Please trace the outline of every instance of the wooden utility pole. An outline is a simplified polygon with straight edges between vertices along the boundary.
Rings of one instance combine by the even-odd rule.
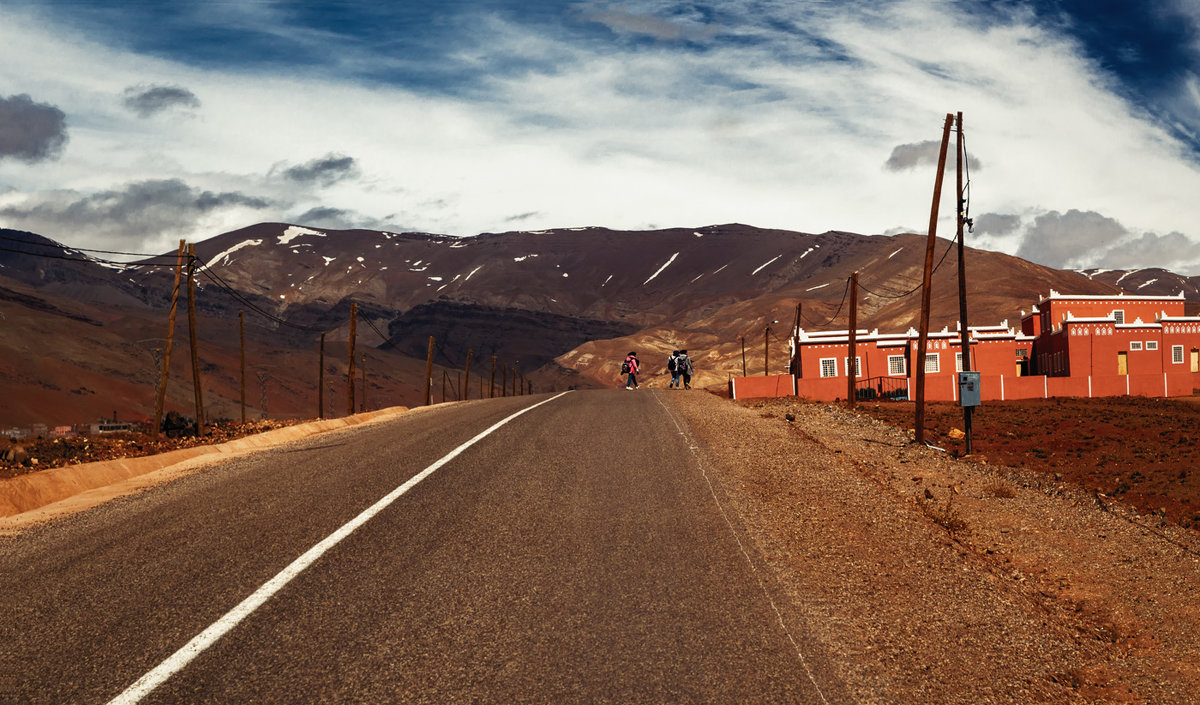
[[[964,145],[962,112],[957,112],[957,118],[956,181],[958,198],[957,205],[958,277],[960,325],[961,329],[961,343],[962,371],[967,372],[972,370],[970,356],[970,341],[967,310],[965,263],[964,225],[966,220],[963,175],[964,177]],[[963,403],[965,443],[965,448],[968,455],[972,454],[972,421],[973,407]]]
[[[802,305],[798,300],[796,307],[796,311],[795,320],[792,333],[792,359],[789,366],[789,372],[794,375],[798,375],[798,371],[796,363],[799,352],[799,334],[800,330]]]
[[[432,404],[432,366],[435,340],[433,336],[430,336],[428,345],[427,362],[425,376],[426,383],[425,388],[425,405],[428,406]]]
[[[744,335],[740,337],[743,377],[747,377],[747,372],[745,352],[745,339]]]
[[[508,368],[506,365],[502,365],[502,372],[501,387],[502,397],[508,397]]]
[[[152,437],[157,440],[161,428],[165,402],[165,398],[169,376],[170,359],[173,342],[179,291],[185,252],[185,240],[180,240],[169,312],[168,329],[156,399],[154,425],[152,431]]]
[[[244,320],[244,311],[239,311],[239,328],[240,350],[240,393],[241,423],[246,424],[245,401],[245,343]]]
[[[469,380],[472,357],[472,351],[469,347],[467,354],[464,377],[462,387],[462,397],[465,402],[469,397]]]
[[[366,387],[367,389],[366,360],[365,352],[360,357],[361,396],[360,399],[360,410],[364,412],[367,410]]]
[[[351,303],[348,348],[349,346],[347,380],[347,416],[354,415],[356,411],[355,402],[355,371],[357,303]]]
[[[915,387],[915,439],[919,444],[924,442],[925,361],[926,356],[931,302],[931,281],[936,240],[937,221],[950,134],[954,118],[953,114],[947,114],[941,143],[933,196],[923,275],[922,298],[918,344],[916,354]]]
[[[324,400],[324,367],[325,339],[325,334],[323,331],[320,336],[319,359],[318,390],[318,419],[325,419]]]
[[[769,376],[769,341],[770,327],[769,325],[764,328],[764,376]]]
[[[491,364],[491,369],[489,393],[489,398],[495,398],[496,365],[497,361],[496,355],[492,355]]]
[[[847,361],[845,366],[847,377],[847,402],[850,409],[854,408],[856,403],[856,351],[858,272],[854,271],[851,276],[850,287],[850,299]]]
[[[187,248],[188,260],[188,303],[190,351],[192,364],[197,436],[204,436],[204,416],[202,386],[200,374],[197,341],[195,305],[195,269],[196,261],[193,244],[188,244]]]

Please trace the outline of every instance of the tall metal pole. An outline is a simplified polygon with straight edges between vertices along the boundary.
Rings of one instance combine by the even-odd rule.
[[[847,378],[847,398],[848,408],[854,408],[856,404],[856,367],[855,363],[856,351],[858,272],[852,272],[850,284],[850,296],[848,350],[847,361],[845,366]]]
[[[915,440],[919,443],[924,442],[925,356],[926,358],[931,300],[931,281],[936,240],[936,227],[950,134],[954,118],[954,114],[947,114],[941,144],[932,204],[923,275],[919,338],[916,352],[915,389]]]
[[[152,437],[157,440],[160,430],[164,411],[166,390],[169,377],[170,358],[172,349],[180,285],[186,245],[184,240],[180,240],[169,314],[168,329],[160,377],[160,381],[156,396],[155,415]]]
[[[347,415],[354,415],[356,411],[355,404],[355,371],[357,303],[352,302],[350,313],[348,364],[347,377]]]
[[[202,385],[199,366],[196,325],[195,302],[195,267],[196,261],[193,244],[188,244],[188,304],[190,348],[193,377],[197,435],[200,436],[204,435],[204,415]]]
[[[957,151],[956,165],[958,198],[957,203],[958,277],[961,340],[962,371],[971,371],[970,339],[967,312],[965,265],[964,225],[966,221],[964,183],[964,148],[962,112],[957,112]],[[963,406],[966,449],[968,455],[972,454],[972,421],[973,407],[965,404]]]

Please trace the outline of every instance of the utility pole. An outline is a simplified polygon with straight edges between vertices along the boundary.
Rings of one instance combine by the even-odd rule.
[[[244,311],[239,311],[239,328],[240,350],[240,391],[241,423],[246,424],[245,401],[245,357]]]
[[[435,341],[433,336],[430,336],[428,345],[427,362],[425,376],[426,383],[425,388],[425,405],[428,406],[432,404],[432,365]]]
[[[364,352],[360,357],[360,368],[361,386],[360,411],[366,412],[366,400],[367,376],[366,373],[366,356]]]
[[[166,390],[169,377],[170,358],[173,342],[179,291],[185,252],[185,240],[180,240],[169,312],[168,329],[160,378],[160,382],[156,396],[155,417],[152,436],[156,441],[160,432],[164,410]]]
[[[502,397],[508,397],[508,368],[506,365],[502,365],[502,374],[501,385]]]
[[[792,334],[792,359],[789,368],[789,372],[794,375],[798,375],[797,365],[797,361],[796,357],[799,352],[799,335],[801,319],[801,308],[802,304],[798,301],[796,307],[796,314]]]
[[[846,365],[847,383],[848,387],[847,396],[848,408],[854,409],[856,402],[856,349],[858,273],[857,270],[851,274],[850,289],[849,328],[848,333],[848,353]]]
[[[490,379],[489,398],[495,398],[495,392],[496,370],[497,357],[493,353],[491,361],[491,372]]]
[[[325,419],[324,400],[324,364],[325,342],[325,334],[323,331],[320,336],[319,359],[318,390],[318,419]]]
[[[764,328],[764,376],[769,376],[769,339],[770,327],[769,325]]]
[[[970,356],[970,341],[967,311],[965,264],[964,226],[966,217],[963,180],[964,172],[964,145],[962,112],[957,112],[957,153],[956,166],[958,199],[957,204],[958,274],[961,339],[962,372],[972,371]],[[963,404],[966,455],[972,454],[972,422],[973,406]]]
[[[747,372],[745,352],[745,335],[739,336],[741,344],[741,350],[743,377],[747,377]]]
[[[352,302],[350,312],[349,338],[348,343],[349,348],[347,378],[347,393],[348,397],[347,404],[347,416],[354,415],[356,410],[355,405],[355,368],[357,303]]]
[[[920,328],[916,355],[915,386],[915,440],[919,443],[924,443],[925,360],[926,356],[931,302],[931,281],[936,238],[936,227],[950,134],[954,116],[947,113],[941,143],[934,189],[923,274],[922,301],[920,316]]]
[[[190,349],[193,375],[194,393],[196,412],[196,427],[198,436],[204,436],[204,420],[203,397],[199,366],[197,342],[195,304],[195,273],[196,261],[193,244],[188,244],[188,302]]]
[[[469,380],[472,357],[472,350],[469,348],[467,353],[463,385],[462,386],[462,397],[465,402],[469,397]]]

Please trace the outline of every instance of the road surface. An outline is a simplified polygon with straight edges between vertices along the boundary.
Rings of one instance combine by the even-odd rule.
[[[671,411],[668,390],[612,390],[485,400],[423,409],[386,423],[332,434],[224,463],[174,482],[0,541],[0,606],[2,610],[0,702],[42,703],[299,702],[655,702],[838,702],[798,624],[786,624],[736,518],[728,516],[686,429]]]

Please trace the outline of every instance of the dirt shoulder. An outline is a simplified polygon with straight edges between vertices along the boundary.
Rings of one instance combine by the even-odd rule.
[[[859,703],[1194,703],[1200,690],[1200,534],[1041,473],[951,458],[950,454],[910,443],[904,433],[876,419],[831,405],[781,399],[738,405],[706,394],[670,393],[667,404],[690,423],[721,494],[743,524],[773,580],[772,589],[785,596],[781,610],[827,659],[835,678]]]

